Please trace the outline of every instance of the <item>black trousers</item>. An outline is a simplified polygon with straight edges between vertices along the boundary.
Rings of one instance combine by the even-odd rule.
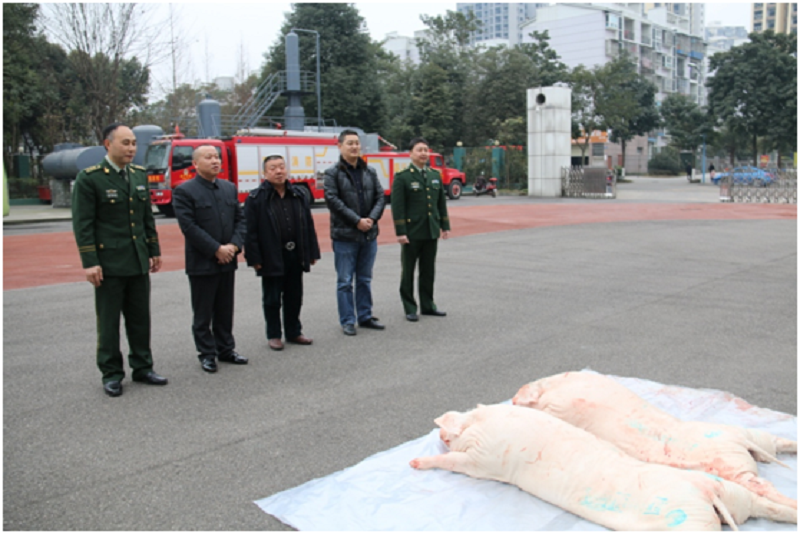
[[[263,309],[266,325],[266,339],[278,339],[282,338],[281,317],[281,308],[283,311],[283,327],[287,339],[292,339],[302,334],[302,326],[299,318],[302,305],[303,291],[303,269],[298,257],[297,250],[288,251],[283,248],[284,276],[262,276],[262,287]]]
[[[212,275],[189,275],[193,315],[192,331],[195,343],[200,359],[228,356],[236,347],[232,333],[233,325],[235,271],[231,271]]]

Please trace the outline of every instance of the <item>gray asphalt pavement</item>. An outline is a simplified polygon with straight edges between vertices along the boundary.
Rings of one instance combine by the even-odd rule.
[[[588,367],[600,372],[651,379],[662,383],[727,390],[756,405],[797,414],[797,222],[793,221],[659,221],[549,227],[461,237],[440,243],[435,299],[447,318],[422,317],[416,324],[405,322],[398,294],[400,267],[398,246],[380,246],[374,277],[374,311],[388,327],[382,332],[360,330],[356,338],[343,336],[337,322],[333,255],[328,253],[305,279],[304,332],[316,340],[311,347],[288,346],[283,352],[270,352],[265,341],[259,281],[250,270],[240,269],[237,280],[235,333],[239,352],[251,358],[248,366],[221,365],[215,376],[202,372],[193,349],[188,281],[181,271],[152,276],[153,336],[156,370],[171,380],[163,389],[125,381],[122,398],[105,397],[94,361],[95,330],[92,289],[86,282],[4,292],[4,463],[3,517],[5,530],[284,530],[289,528],[260,510],[251,502],[355,464],[368,456],[426,434],[441,413],[509,399],[523,383],[551,374]]]

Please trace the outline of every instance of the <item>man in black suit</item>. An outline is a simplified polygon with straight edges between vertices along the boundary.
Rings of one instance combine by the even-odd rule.
[[[185,267],[190,283],[193,317],[192,329],[202,368],[206,372],[212,373],[217,371],[217,360],[235,364],[248,364],[248,359],[235,352],[235,342],[232,334],[234,305],[234,278],[238,263],[237,256],[241,251],[244,244],[246,225],[238,199],[236,187],[227,180],[217,179],[221,166],[221,161],[217,148],[207,145],[197,147],[193,154],[193,163],[197,171],[197,176],[176,188],[172,196],[175,214],[185,238]]]

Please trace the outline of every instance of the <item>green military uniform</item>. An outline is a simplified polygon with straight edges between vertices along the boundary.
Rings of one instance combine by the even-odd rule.
[[[416,314],[417,306],[413,295],[414,273],[418,259],[419,261],[419,286],[420,308],[422,313],[435,311],[436,307],[433,300],[433,288],[435,272],[435,263],[438,241],[441,231],[450,231],[450,225],[447,211],[445,193],[440,174],[435,170],[428,168],[421,170],[412,164],[406,169],[396,174],[392,185],[391,200],[391,207],[397,236],[408,236],[409,244],[402,245],[401,252],[402,272],[400,290],[401,298],[406,314]]]
[[[149,258],[161,256],[150,199],[147,176],[144,167],[130,164],[124,169],[127,181],[106,157],[102,162],[79,173],[73,186],[72,203],[73,229],[83,267],[101,266],[103,279],[99,287],[95,288],[95,303],[97,319],[97,363],[103,376],[103,383],[121,379],[125,376],[119,336],[120,312],[125,316],[125,326],[130,349],[129,360],[135,380],[152,371],[153,362],[150,347],[150,299]]]

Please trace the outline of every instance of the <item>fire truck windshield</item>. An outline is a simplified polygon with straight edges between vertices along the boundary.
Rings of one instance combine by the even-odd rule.
[[[145,166],[148,171],[152,171],[163,172],[168,168],[169,154],[171,143],[162,143],[160,144],[153,144],[148,147],[145,157]]]

